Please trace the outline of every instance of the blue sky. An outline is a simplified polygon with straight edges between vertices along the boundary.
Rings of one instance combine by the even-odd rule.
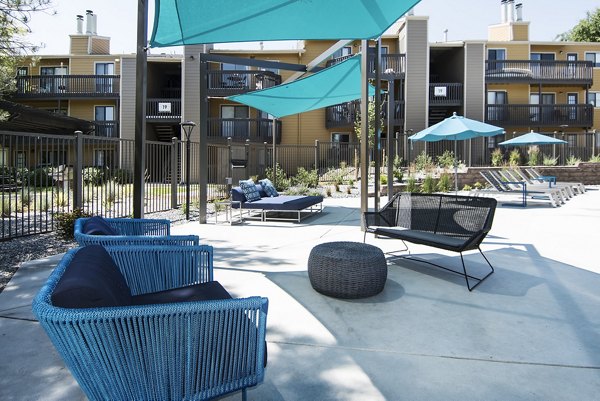
[[[31,27],[33,32],[29,39],[36,44],[45,43],[45,47],[38,53],[43,54],[68,54],[68,35],[76,33],[76,14],[85,14],[85,9],[91,9],[98,17],[98,35],[111,36],[111,53],[135,53],[136,33],[137,1],[129,0],[54,0],[53,4],[59,14],[53,16],[35,13],[32,17]],[[444,30],[448,28],[448,41],[486,39],[488,25],[500,23],[500,0],[423,0],[415,7],[415,15],[429,15],[429,40],[433,42],[444,41]],[[542,0],[520,0],[523,5],[523,16],[525,21],[530,21],[530,39],[536,41],[551,41],[558,34],[568,30],[586,15],[586,11],[593,11],[600,5],[597,0],[573,0],[565,2]],[[282,45],[265,44],[267,48],[281,48]],[[169,52],[174,50],[156,49],[154,53]]]

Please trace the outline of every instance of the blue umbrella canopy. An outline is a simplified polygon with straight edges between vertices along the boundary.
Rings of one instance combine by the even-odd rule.
[[[152,36],[150,42],[152,47],[158,47],[208,43],[314,39],[366,39],[379,37],[395,22],[421,0],[252,0],[155,0],[155,16]]]
[[[496,126],[463,117],[454,113],[453,116],[449,117],[438,123],[409,137],[410,141],[422,141],[433,142],[443,140],[465,140],[483,136],[486,137],[498,135],[503,133],[504,129]]]
[[[541,134],[531,131],[531,132],[499,143],[499,145],[506,146],[520,146],[535,145],[558,144],[566,144],[567,142],[563,140],[558,139]]]

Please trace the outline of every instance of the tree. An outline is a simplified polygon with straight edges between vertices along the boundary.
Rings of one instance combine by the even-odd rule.
[[[38,50],[38,46],[27,41],[27,34],[31,32],[29,24],[32,15],[36,12],[56,13],[51,8],[51,0],[0,0],[0,98],[9,93],[15,90],[15,81],[14,79],[16,68],[20,61],[20,57],[34,53]]]
[[[573,27],[570,31],[563,33],[557,36],[557,39],[564,41],[589,42],[600,42],[600,8],[597,8],[593,13],[588,11],[585,19],[580,20],[578,24]]]

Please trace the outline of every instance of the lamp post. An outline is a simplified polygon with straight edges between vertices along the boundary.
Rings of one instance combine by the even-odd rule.
[[[564,124],[559,126],[561,130],[561,139],[564,140],[565,140],[565,129],[566,129],[570,126],[566,124]],[[563,165],[566,164],[566,158],[564,146],[565,148],[564,144],[561,148],[562,150],[561,155],[562,153],[562,163]]]
[[[190,152],[190,138],[193,128],[197,125],[192,121],[187,121],[180,123],[183,132],[185,136],[186,144],[186,207],[186,220],[189,220],[190,202],[190,177],[191,173]]]
[[[412,145],[412,143],[408,138],[413,135],[414,130],[412,129],[407,129],[409,130],[405,130],[405,134],[406,142],[405,147],[406,145],[407,158],[408,176],[410,179],[410,169],[411,159],[410,161],[411,156],[410,152]]]

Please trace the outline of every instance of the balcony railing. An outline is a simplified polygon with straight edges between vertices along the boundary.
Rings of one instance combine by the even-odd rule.
[[[591,61],[562,61],[540,60],[494,60],[492,61],[486,61],[486,82],[491,83],[517,82],[532,83],[550,83],[568,85],[591,85],[593,78],[593,66]]]
[[[208,74],[208,95],[213,96],[224,97],[256,90],[265,89],[281,84],[281,76],[269,71],[245,70],[211,70]]]
[[[95,128],[94,135],[95,137],[119,138],[118,121],[100,121],[96,120],[94,123]]]
[[[29,76],[17,76],[16,83],[17,90],[13,96],[16,98],[64,98],[87,97],[111,97],[115,98],[119,96],[120,88],[120,75],[31,75]]]
[[[405,54],[382,54],[381,59],[381,64],[380,69],[382,78],[399,78],[403,77],[406,71],[406,59]],[[335,58],[327,61],[326,68],[340,63],[353,56],[353,55],[346,56]],[[370,55],[369,58],[369,78],[374,78],[375,74],[374,60],[374,56]]]
[[[461,106],[463,103],[463,83],[429,83],[429,102],[430,106]]]
[[[593,126],[593,106],[585,104],[571,105],[562,104],[542,105],[506,104],[508,105],[487,105],[486,116],[486,122],[496,125],[503,126],[538,126],[542,127],[566,125],[573,127],[589,127]]]
[[[331,106],[326,108],[326,128],[344,128],[353,127],[356,120],[360,112],[360,102],[356,101]],[[393,125],[402,125],[404,118],[404,101],[394,101],[394,112]],[[387,125],[387,102],[382,102],[382,115],[383,123]]]
[[[181,119],[181,99],[163,98],[149,98],[146,103],[146,119],[152,121],[161,121],[170,120],[177,121]]]
[[[231,137],[233,141],[244,141],[249,140],[252,142],[265,142],[272,143],[273,137],[273,120],[269,119],[258,119],[208,118],[208,135],[209,139],[216,140],[222,139],[224,141]],[[282,126],[281,121],[277,121],[277,130],[276,143],[281,143],[281,133]]]

